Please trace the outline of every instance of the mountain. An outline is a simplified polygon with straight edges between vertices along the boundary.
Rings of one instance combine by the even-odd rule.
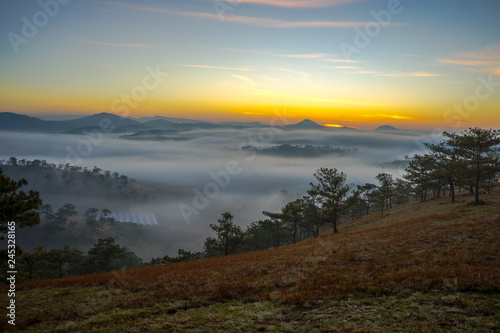
[[[401,130],[397,128],[389,125],[383,125],[379,127],[378,127],[372,131],[397,131]]]
[[[95,129],[105,131],[105,128],[117,133],[131,131],[147,130],[152,128],[136,121],[118,116],[110,113],[101,113],[76,119],[64,121],[48,121],[37,118],[8,112],[4,112],[0,114],[0,130],[11,131],[39,133],[55,133],[80,134],[85,130],[90,131]]]
[[[157,120],[165,120],[170,122],[179,124],[192,123],[196,123],[200,122],[199,120],[180,118],[157,116],[159,115],[152,117],[144,117],[135,119],[131,118],[129,118],[141,123],[145,123]]]
[[[64,121],[73,120],[81,118],[86,117],[86,115],[40,115],[36,117],[38,118],[46,121]]]
[[[75,126],[75,127],[94,126],[100,126],[102,121],[108,120],[112,122],[116,127],[140,125],[140,123],[134,120],[127,118],[122,117],[109,113],[102,113],[96,114],[77,119],[71,120],[66,121],[66,122]]]
[[[146,117],[134,119],[134,120],[144,124],[148,124],[148,126],[163,126],[167,125],[166,123],[156,122],[157,121],[164,120],[176,124],[195,124],[200,127],[200,123],[207,124],[211,124],[215,126],[234,127],[261,127],[266,125],[259,122],[212,122],[208,121],[204,122],[199,120],[182,118],[169,117],[159,116],[158,115],[154,117]]]
[[[183,124],[173,122],[165,119],[159,118],[158,119],[147,121],[142,124],[156,129],[176,129]]]
[[[70,126],[64,122],[56,121],[47,121],[37,118],[24,115],[7,112],[2,112],[0,115],[0,130],[11,131],[25,132],[52,133],[57,133],[68,130],[71,126]]]
[[[322,126],[308,119],[305,119],[300,122],[295,124],[282,126],[286,129],[303,130],[309,130],[326,129]]]
[[[267,126],[259,122],[218,122],[220,123],[215,123],[213,124],[218,124],[223,126],[232,127],[262,127]]]
[[[464,196],[456,203],[450,203],[448,197],[422,202],[414,202],[393,208],[383,216],[378,212],[340,226],[338,233],[326,232],[319,236],[294,244],[258,252],[76,277],[32,282],[28,285],[18,284],[16,299],[29,300],[31,305],[16,313],[16,329],[20,331],[54,331],[70,327],[72,331],[98,331],[112,328],[116,331],[205,331],[211,326],[213,332],[260,331],[324,331],[350,332],[413,331],[417,332],[436,331],[458,332],[469,331],[498,331],[500,302],[500,210],[500,194],[497,189],[487,196],[487,205],[471,206],[472,196]],[[3,316],[0,323],[6,329],[8,317]],[[90,302],[92,306],[82,310],[82,305]],[[55,298],[62,306],[52,306]]]
[[[98,114],[92,115],[77,119],[66,121],[66,123],[70,124],[73,128],[65,133],[72,134],[80,134],[84,130],[88,131],[94,129],[103,130],[104,133],[107,130],[118,133],[132,131],[147,130],[152,128],[131,119],[122,117],[109,113],[100,113]]]

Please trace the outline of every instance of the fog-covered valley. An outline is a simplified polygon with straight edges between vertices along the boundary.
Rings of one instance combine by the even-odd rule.
[[[26,160],[44,159],[51,163],[101,169],[119,173],[146,185],[148,191],[154,188],[161,193],[146,200],[123,200],[115,198],[106,199],[97,195],[95,188],[84,188],[73,198],[71,192],[51,193],[50,188],[40,192],[43,201],[57,207],[67,202],[74,203],[80,215],[90,207],[107,208],[117,212],[151,212],[155,214],[159,225],[146,227],[155,229],[165,244],[153,247],[145,243],[137,253],[145,259],[166,254],[173,255],[180,248],[197,251],[202,249],[204,239],[212,234],[208,225],[215,222],[222,212],[229,211],[235,216],[235,223],[246,227],[252,222],[263,218],[262,211],[279,211],[284,204],[305,194],[316,170],[321,167],[337,168],[347,174],[349,183],[362,184],[375,181],[374,177],[381,172],[391,173],[400,178],[405,166],[403,162],[384,165],[379,163],[403,160],[405,156],[420,152],[420,142],[430,135],[424,132],[396,131],[362,131],[344,128],[316,130],[263,127],[196,129],[184,130],[177,133],[184,140],[132,140],[123,138],[124,133],[85,132],[87,135],[8,132],[0,132],[0,159],[8,160],[12,156]],[[264,148],[278,145],[295,145],[300,149],[305,149],[306,145],[317,147],[326,146],[345,150],[343,154],[326,153],[314,158],[265,154],[244,147]],[[51,182],[63,182],[57,176]]]

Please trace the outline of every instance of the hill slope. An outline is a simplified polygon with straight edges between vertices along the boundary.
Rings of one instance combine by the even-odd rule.
[[[448,198],[413,203],[392,209],[383,217],[375,214],[341,226],[338,234],[325,234],[319,238],[276,249],[233,256],[82,277],[37,282],[21,286],[16,294],[18,304],[31,304],[18,313],[16,328],[27,330],[89,331],[112,326],[124,331],[142,330],[155,331],[290,331],[319,329],[373,331],[388,330],[421,332],[436,331],[500,330],[500,196],[498,192],[483,197],[489,204],[478,206],[469,205],[471,197],[460,197],[458,203],[450,204]]]

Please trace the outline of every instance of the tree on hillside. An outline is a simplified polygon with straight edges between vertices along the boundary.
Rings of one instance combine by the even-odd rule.
[[[394,195],[395,203],[399,205],[402,204],[408,203],[410,201],[411,193],[412,193],[411,184],[407,181],[403,179],[397,178],[394,182]]]
[[[178,256],[176,257],[171,257],[167,255],[166,255],[162,258],[160,257],[156,258],[152,258],[151,263],[150,261],[149,265],[158,265],[174,263],[190,261],[200,259],[202,258],[202,254],[199,252],[193,252],[182,249],[178,249]]]
[[[33,249],[29,251],[22,251],[20,255],[18,255],[17,260],[19,262],[22,273],[26,273],[29,281],[32,281],[32,279],[37,277],[37,273],[41,270],[42,263],[45,259],[46,252],[44,248],[40,246]]]
[[[273,245],[275,248],[283,245],[288,234],[286,226],[283,220],[283,215],[280,213],[276,213],[264,211],[261,213],[268,218],[264,220],[259,222],[262,227],[267,230],[274,240]]]
[[[385,173],[381,173],[376,176],[376,178],[379,182],[379,186],[377,188],[378,195],[381,208],[382,216],[384,213],[384,205],[387,209],[392,208],[392,198],[394,194],[394,180],[392,175]]]
[[[88,271],[93,272],[103,272],[125,268],[138,266],[141,262],[139,258],[125,246],[121,246],[114,241],[116,240],[111,237],[109,237],[102,239],[98,239],[92,248],[88,250]]]
[[[292,238],[294,244],[298,241],[298,232],[300,228],[303,216],[301,201],[299,200],[287,203],[282,209],[281,212],[281,219],[285,224],[289,224],[292,231]]]
[[[346,174],[335,169],[327,168],[319,168],[314,175],[314,176],[318,182],[317,187],[318,194],[321,195],[323,215],[325,219],[333,225],[334,233],[338,232],[337,228],[337,224],[343,214],[349,205],[348,199],[351,186],[346,184]],[[312,182],[310,186],[315,186]]]
[[[364,203],[366,208],[366,214],[367,216],[370,212],[370,208],[372,204],[376,201],[376,194],[377,186],[373,184],[369,183],[365,183],[367,184],[357,186],[357,189],[359,197]]]
[[[311,184],[312,189],[307,190],[308,196],[303,197],[301,201],[304,220],[302,225],[308,232],[312,232],[314,238],[319,236],[320,229],[325,222],[322,216],[321,209],[321,197],[319,194],[319,186]]]
[[[99,209],[95,208],[89,208],[84,214],[83,216],[86,218],[86,223],[89,227],[93,228],[97,228],[99,225],[97,221],[97,214],[99,211]]]
[[[486,130],[479,128],[470,128],[461,135],[446,133],[453,140],[457,140],[459,148],[460,156],[465,160],[467,165],[466,170],[466,176],[471,179],[475,194],[475,203],[479,204],[479,192],[481,188],[481,183],[490,179],[495,179],[500,170],[500,131],[496,130]]]
[[[0,232],[6,232],[7,230],[6,224],[11,221],[14,221],[19,227],[32,226],[40,223],[40,216],[37,210],[42,204],[39,192],[31,190],[26,193],[19,189],[28,184],[26,179],[23,178],[18,181],[15,181],[4,175],[2,170],[0,168]]]
[[[70,265],[81,261],[83,254],[83,252],[76,249],[72,249],[67,244],[64,248],[60,249],[52,249],[46,253],[46,257],[48,262],[53,263],[56,267],[58,277],[62,277],[70,273]]]
[[[460,150],[459,143],[456,136],[452,133],[443,132],[443,135],[448,138],[438,144],[433,144],[425,143],[426,147],[430,149],[434,158],[438,172],[442,173],[449,187],[452,202],[455,202],[456,195],[455,192],[455,188],[456,184],[463,183],[465,176],[465,171],[466,165],[460,155]]]
[[[402,177],[404,178],[414,185],[414,191],[417,196],[420,196],[421,201],[426,200],[427,196],[427,192],[431,184],[431,174],[434,170],[435,166],[435,161],[431,156],[427,155],[415,155],[409,166],[405,169],[407,173]]]
[[[210,226],[217,234],[217,238],[208,237],[205,242],[204,246],[204,250],[207,256],[216,256],[221,255],[228,256],[226,255],[237,253],[239,249],[243,246],[246,240],[246,233],[238,226],[233,223],[234,216],[229,212],[224,212],[221,218],[217,220],[218,224],[210,224]]]

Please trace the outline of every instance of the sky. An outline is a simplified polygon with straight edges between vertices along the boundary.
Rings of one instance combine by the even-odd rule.
[[[260,121],[266,123],[278,123],[279,118],[311,119],[320,123],[369,129],[386,124],[409,129],[460,129],[474,126],[500,128],[500,2],[496,0],[371,0],[243,0],[239,1],[189,0],[98,1],[86,0],[3,0],[0,5],[0,111],[21,113],[35,116],[52,114],[83,115],[106,112],[133,117],[160,115],[214,121]]]

